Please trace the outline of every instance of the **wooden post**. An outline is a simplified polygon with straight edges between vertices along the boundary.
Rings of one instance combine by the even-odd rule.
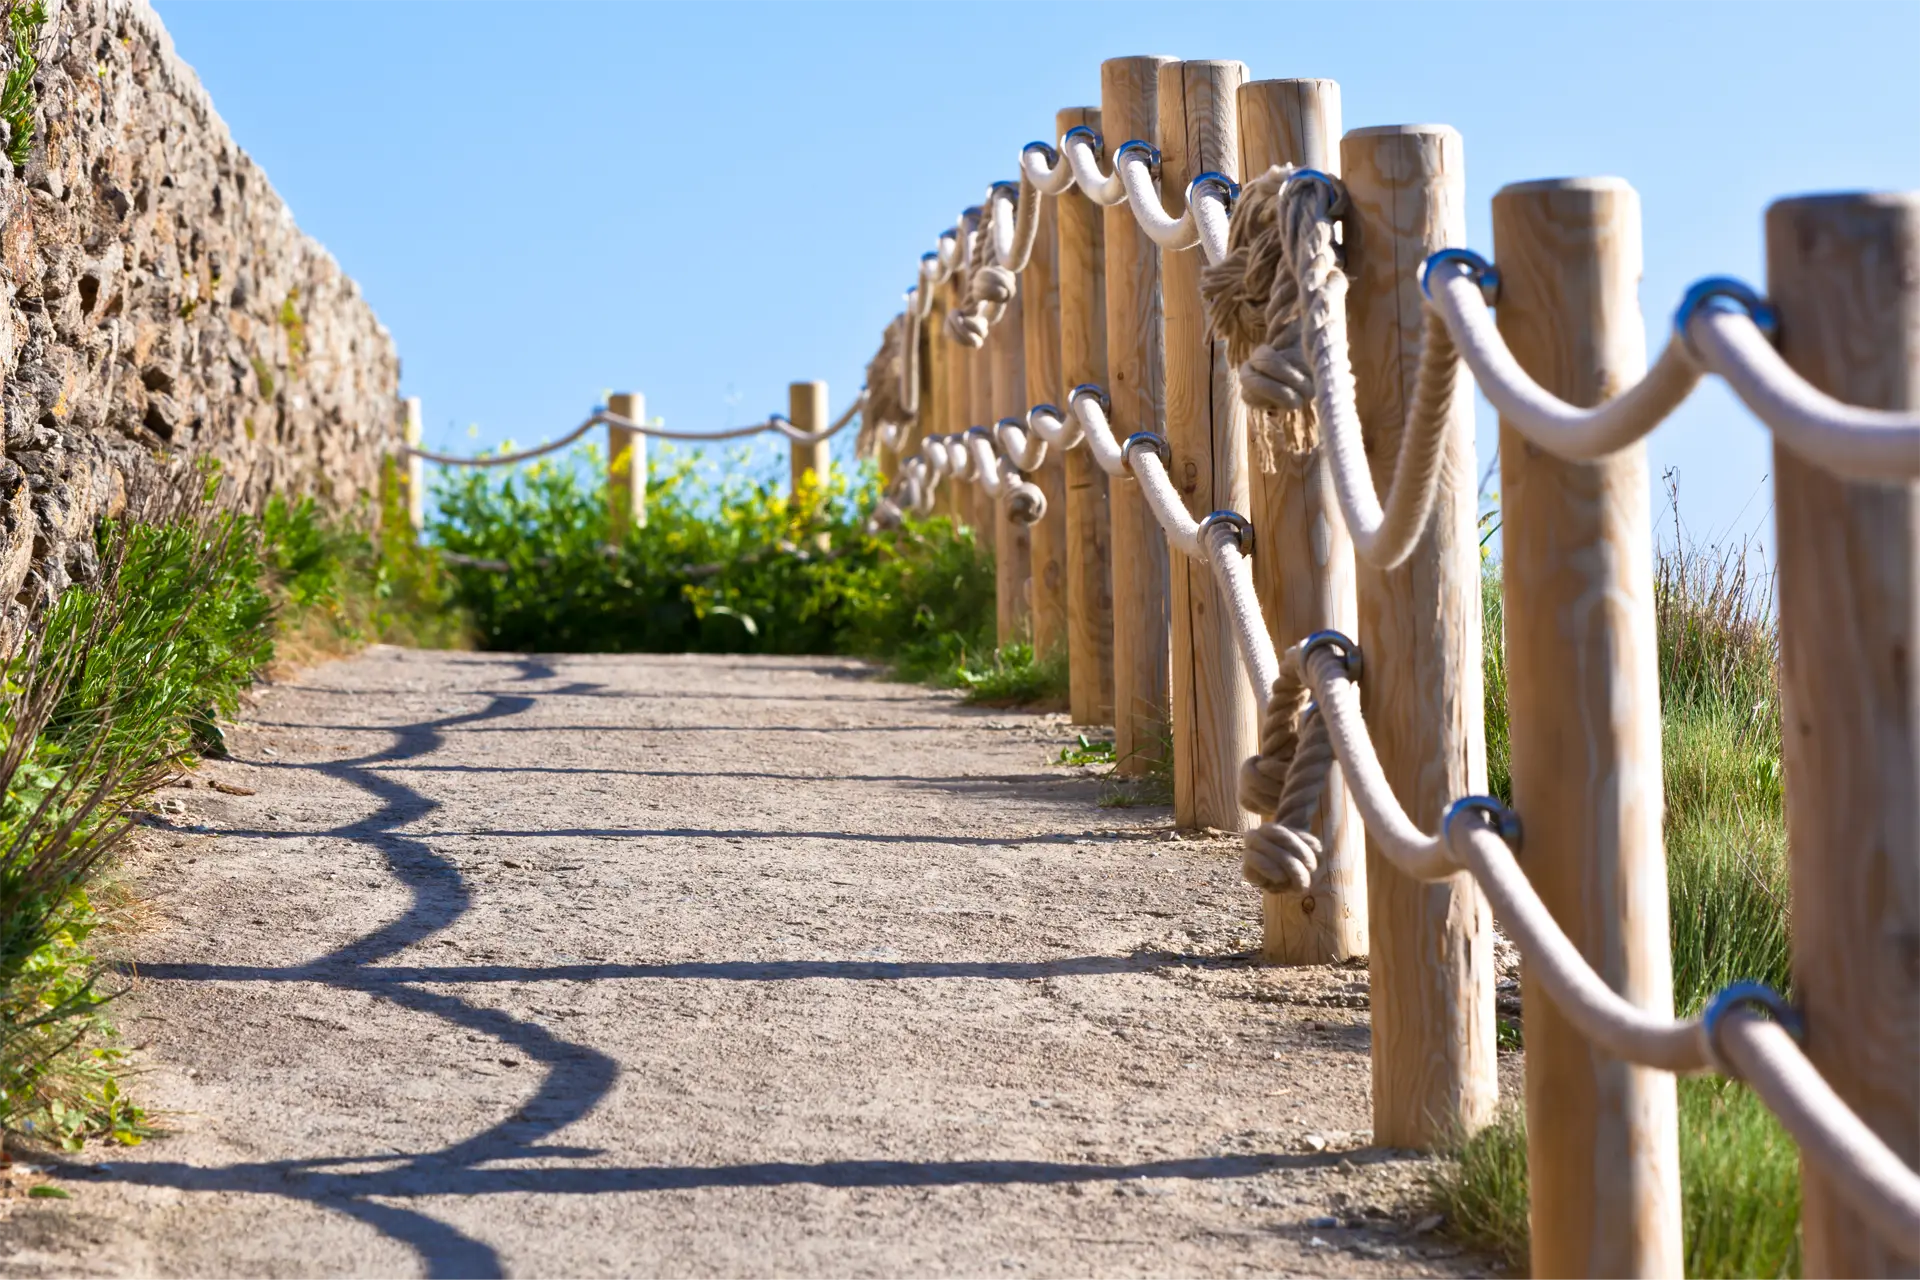
[[[1118,772],[1137,775],[1152,772],[1164,759],[1169,723],[1170,676],[1168,594],[1169,565],[1166,538],[1131,477],[1115,479],[1109,488],[1114,629],[1113,648],[1115,740]],[[1162,429],[1164,402],[1164,330],[1159,250],[1124,204],[1103,209],[1108,390],[1114,436],[1121,441],[1137,431]],[[1175,59],[1156,56],[1109,58],[1101,66],[1103,136],[1108,139],[1107,158],[1126,140],[1156,141],[1158,134],[1158,69]]]
[[[1346,527],[1320,465],[1317,437],[1263,412],[1248,423],[1252,455],[1251,512],[1258,539],[1252,561],[1255,583],[1274,642],[1283,650],[1317,630],[1334,628],[1368,644],[1359,622],[1353,555]],[[1312,892],[1263,894],[1263,953],[1270,962],[1284,964],[1329,963],[1368,953],[1365,833],[1341,773],[1334,770],[1313,825],[1322,843],[1322,865]],[[1242,172],[1251,180],[1275,164],[1291,163],[1339,173],[1340,100],[1337,82],[1321,79],[1253,81],[1239,91]]]
[[[1627,999],[1660,1017],[1671,1015],[1672,999],[1662,815],[1661,727],[1655,644],[1649,478],[1644,444],[1635,444],[1594,463],[1567,462],[1540,449],[1503,420],[1500,433],[1506,649],[1514,800],[1526,833],[1521,863],[1548,910],[1599,974]],[[1609,1058],[1573,1027],[1522,967],[1533,1265],[1534,1276],[1679,1276],[1682,1270],[1675,1078]],[[1638,193],[1618,178],[1553,180],[1509,185],[1492,200],[1494,243],[1501,274],[1498,325],[1519,364],[1547,390],[1577,405],[1594,406],[1636,382],[1646,371],[1645,332],[1637,297],[1642,255]]]
[[[609,510],[609,542],[618,547],[631,529],[642,528],[646,525],[647,437],[640,431],[609,423],[607,427],[609,470],[608,494]],[[644,397],[636,393],[613,393],[608,397],[608,412],[638,423],[644,420]]]
[[[403,460],[403,480],[409,524],[417,532],[424,528],[424,500],[425,496],[424,459],[409,453]],[[404,442],[411,448],[421,447],[423,437],[422,402],[419,396],[405,398]]]
[[[1110,724],[1113,720],[1113,616],[1108,479],[1084,444],[1064,455],[1067,522],[1066,547],[1070,715],[1077,724]],[[1103,229],[1102,212],[1075,187],[1055,200],[1061,363],[1058,394],[1063,397],[1079,384],[1107,385]],[[1074,127],[1100,128],[1099,111],[1085,107],[1062,110],[1056,115],[1056,139]],[[1070,408],[1064,397],[1055,403],[1064,410]]]
[[[994,413],[992,357],[985,346],[978,348],[960,347],[968,375],[967,416],[955,430],[965,431],[975,426],[991,427],[998,415]],[[968,503],[979,548],[983,554],[996,555],[999,530],[999,514],[995,500],[988,496],[985,486],[977,476],[969,486]]]
[[[800,498],[807,476],[811,474],[816,492],[824,488],[831,475],[830,440],[821,440],[813,443],[790,442],[790,494],[796,501]],[[818,381],[789,383],[789,418],[796,429],[808,432],[817,431],[830,422],[827,383]]]
[[[984,484],[977,488],[995,526],[996,588],[996,641],[1001,646],[1032,639],[1030,591],[1032,527],[1010,518],[1011,505],[1003,492],[999,498],[988,498]],[[1024,420],[1027,395],[1024,360],[1024,290],[1018,291],[990,333],[985,350],[992,388],[982,423],[991,430],[1001,417],[1015,416]]]
[[[1238,781],[1241,764],[1257,751],[1257,707],[1239,653],[1228,610],[1209,566],[1176,554],[1169,563],[1175,823],[1181,827],[1240,831],[1259,821],[1238,804]],[[1172,450],[1171,478],[1197,520],[1218,509],[1249,511],[1246,421],[1224,339],[1210,334],[1199,282],[1205,258],[1199,248],[1162,254],[1165,361],[1165,433]],[[1164,65],[1157,70],[1162,203],[1178,208],[1193,177],[1208,170],[1235,177],[1239,170],[1236,92],[1247,79],[1244,63],[1197,59]]]
[[[1026,268],[1020,275],[1026,404],[1007,412],[1025,422],[1030,403],[1047,402],[1064,407],[1067,388],[1061,385],[1061,316],[1057,256],[1057,200],[1042,197],[1037,237]],[[1050,447],[1045,461],[1027,477],[1045,494],[1047,509],[1043,518],[1028,528],[1030,547],[1029,571],[1032,643],[1036,656],[1068,655],[1067,536],[1067,475],[1061,451]]]
[[[920,417],[921,439],[934,435],[943,435],[955,430],[954,408],[965,380],[955,358],[956,344],[946,335],[944,324],[951,303],[952,283],[944,282],[936,287],[931,308],[923,324],[928,379]],[[937,482],[935,513],[946,516],[957,525],[964,523],[957,499],[958,485],[944,478]]]
[[[1457,381],[1430,527],[1404,563],[1385,572],[1356,557],[1359,622],[1368,664],[1360,692],[1366,719],[1392,790],[1422,830],[1438,830],[1448,806],[1461,795],[1486,793],[1481,611],[1471,381]],[[1367,866],[1374,1142],[1388,1147],[1433,1148],[1473,1132],[1491,1119],[1497,1104],[1492,917],[1487,901],[1469,872],[1424,885],[1400,873],[1368,839]],[[1351,206],[1344,225],[1350,341],[1358,407],[1376,490],[1388,493],[1416,380],[1424,320],[1418,268],[1430,252],[1466,243],[1462,137],[1447,126],[1413,125],[1354,130],[1341,141],[1342,168]]]
[[[1807,1055],[1836,1092],[1910,1168],[1920,1164],[1920,1000],[1915,991],[1915,956],[1920,953],[1920,684],[1920,487],[1841,481],[1777,444],[1774,469],[1782,663],[1784,775],[1791,864],[1794,997],[1805,1015]],[[1771,205],[1766,218],[1768,293],[1781,314],[1780,348],[1787,361],[1816,387],[1847,403],[1888,410],[1920,410],[1920,193],[1814,196]],[[1810,1276],[1912,1276],[1914,1261],[1889,1250],[1814,1168],[1802,1161],[1804,1272]]]

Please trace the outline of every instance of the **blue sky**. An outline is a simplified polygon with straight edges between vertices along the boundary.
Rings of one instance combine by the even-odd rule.
[[[790,379],[826,378],[836,411],[853,392],[921,253],[992,180],[1014,176],[1020,145],[1049,135],[1056,108],[1097,103],[1100,59],[1149,52],[1242,59],[1255,77],[1322,76],[1341,81],[1345,127],[1430,120],[1454,125],[1466,138],[1470,243],[1488,250],[1488,199],[1504,182],[1611,173],[1632,181],[1644,200],[1649,348],[1657,353],[1685,284],[1708,273],[1762,279],[1761,216],[1771,198],[1814,190],[1920,187],[1920,4],[1718,4],[882,5],[236,4],[166,0],[157,7],[239,142],[265,169],[303,227],[331,249],[393,332],[403,359],[405,392],[423,397],[429,444],[463,450],[510,437],[526,444],[571,427],[609,387],[644,392],[648,411],[685,430],[733,426],[784,408]],[[1722,391],[1709,385],[1653,439],[1653,474],[1678,467],[1683,511],[1696,537],[1765,528],[1768,442]],[[1494,421],[1482,404],[1479,437],[1489,457]]]

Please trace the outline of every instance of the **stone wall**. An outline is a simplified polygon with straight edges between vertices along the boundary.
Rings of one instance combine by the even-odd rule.
[[[0,481],[0,629],[12,633],[42,591],[92,573],[96,522],[119,508],[141,474],[203,456],[218,459],[235,492],[255,504],[271,491],[315,494],[348,506],[376,489],[381,459],[399,433],[398,360],[388,333],[327,251],[301,232],[262,171],[235,143],[152,9],[137,0],[50,0],[38,41],[37,103],[30,156],[18,170],[0,157],[0,279],[8,311],[0,332],[4,444]]]

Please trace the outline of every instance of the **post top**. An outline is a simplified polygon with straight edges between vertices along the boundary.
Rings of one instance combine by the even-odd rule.
[[[1565,177],[1523,181],[1506,184],[1495,195],[1495,200],[1505,196],[1542,192],[1631,192],[1635,189],[1623,178],[1615,176],[1594,176],[1590,177]]]
[[[1344,136],[1350,138],[1394,136],[1419,136],[1430,135],[1459,137],[1458,130],[1449,125],[1434,123],[1415,123],[1409,124],[1366,126],[1348,130]]]

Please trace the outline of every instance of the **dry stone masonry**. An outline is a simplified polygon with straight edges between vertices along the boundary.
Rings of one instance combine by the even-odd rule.
[[[4,457],[0,463],[0,633],[14,636],[36,597],[92,572],[96,521],[118,509],[137,476],[186,459],[215,459],[239,491],[255,502],[271,491],[317,494],[337,505],[349,505],[374,491],[382,457],[399,433],[398,360],[389,334],[330,254],[300,230],[260,168],[238,147],[153,10],[137,0],[69,0],[50,4],[33,45],[39,62],[30,152],[19,168],[0,157],[0,282],[5,292],[8,322],[0,325],[0,379],[4,379]]]

